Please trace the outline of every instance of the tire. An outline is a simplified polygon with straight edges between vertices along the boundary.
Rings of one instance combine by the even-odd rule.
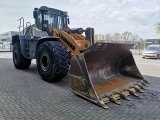
[[[28,69],[31,63],[31,60],[30,59],[26,59],[22,54],[21,52],[21,48],[19,43],[15,43],[13,47],[13,61],[15,68],[20,69]]]
[[[158,53],[156,59],[159,59],[160,57]]]
[[[37,68],[39,73],[43,80],[47,81],[48,82],[53,82],[58,81],[66,76],[68,72],[70,65],[70,60],[71,56],[69,52],[60,42],[52,41],[45,41],[38,47],[37,52]]]

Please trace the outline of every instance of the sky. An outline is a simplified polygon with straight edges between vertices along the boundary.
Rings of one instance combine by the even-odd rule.
[[[30,22],[34,25],[33,11],[35,7],[47,6],[65,11],[67,11],[70,18],[70,23],[69,27],[72,28],[77,28],[81,27],[83,28],[92,27],[95,29],[95,33],[98,34],[107,34],[122,33],[126,31],[136,34],[140,37],[144,39],[149,38],[160,38],[160,34],[155,33],[155,24],[160,21],[160,0],[1,0],[0,9],[0,34],[5,32],[12,31],[18,31],[19,22],[17,20],[22,17],[24,17],[25,21],[26,22]]]

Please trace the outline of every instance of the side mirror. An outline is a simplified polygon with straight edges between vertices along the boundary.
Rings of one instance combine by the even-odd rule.
[[[38,12],[37,11],[33,11],[33,16],[36,20],[38,17]]]

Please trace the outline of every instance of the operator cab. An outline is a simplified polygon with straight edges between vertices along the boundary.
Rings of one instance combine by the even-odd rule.
[[[37,28],[43,31],[46,31],[46,29],[50,29],[48,30],[56,28],[59,29],[64,29],[68,27],[69,21],[69,15],[68,17],[67,12],[52,8],[46,7],[47,6],[43,6],[41,7],[38,9],[39,8],[35,8],[33,12],[33,16],[35,19],[35,24]]]

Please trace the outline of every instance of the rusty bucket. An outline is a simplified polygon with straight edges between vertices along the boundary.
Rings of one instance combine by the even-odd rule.
[[[72,57],[70,70],[68,76],[69,81],[70,85],[74,92],[75,93],[79,95],[104,108],[108,108],[105,103],[112,102],[119,104],[121,103],[117,99],[123,98],[127,100],[131,100],[127,97],[131,94],[135,96],[138,96],[137,92],[143,92],[142,89],[144,89],[148,84],[148,83],[143,77],[139,71],[137,67],[130,49],[134,45],[128,44],[112,43],[108,43],[100,42],[93,45],[79,55],[76,55]]]

